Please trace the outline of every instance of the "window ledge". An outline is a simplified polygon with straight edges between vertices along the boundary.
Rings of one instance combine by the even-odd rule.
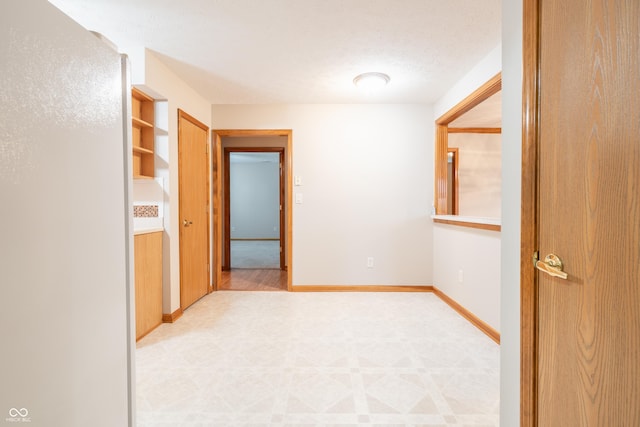
[[[432,215],[431,217],[434,223],[439,223],[459,226],[480,229],[495,231],[501,231],[501,220],[498,218],[470,217],[466,216],[450,215]]]

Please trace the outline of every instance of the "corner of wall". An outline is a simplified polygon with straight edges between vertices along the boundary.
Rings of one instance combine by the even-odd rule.
[[[438,100],[434,103],[434,120],[438,118],[498,73],[502,71],[502,43],[499,43],[461,79],[457,82]]]
[[[500,265],[494,261],[500,259],[501,247],[501,235],[462,227],[438,224],[434,225],[433,251],[433,270],[434,285],[451,298],[497,330],[501,331],[500,312]],[[499,43],[461,79],[452,86],[434,105],[434,121],[445,113],[501,71],[502,67],[502,43]],[[462,275],[466,278],[463,285]],[[479,261],[486,258],[486,262]]]

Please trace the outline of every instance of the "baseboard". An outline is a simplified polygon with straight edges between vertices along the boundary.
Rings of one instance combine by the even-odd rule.
[[[500,333],[457,302],[451,298],[435,286],[432,286],[433,293],[441,299],[457,312],[464,317],[471,323],[484,333],[490,338],[498,344],[500,344]]]
[[[329,285],[294,285],[291,290],[294,292],[433,292],[433,286],[429,285],[400,285],[396,286],[388,285],[359,285],[351,286]]]
[[[231,238],[230,241],[278,241],[281,239],[277,238]]]
[[[397,286],[385,285],[361,285],[351,286],[329,285],[295,285],[291,287],[291,292],[432,292],[481,331],[498,344],[500,344],[500,333],[481,319],[433,285],[401,285]]]
[[[183,312],[181,308],[178,308],[177,310],[170,314],[163,314],[162,318],[162,322],[165,323],[173,323],[182,316]]]

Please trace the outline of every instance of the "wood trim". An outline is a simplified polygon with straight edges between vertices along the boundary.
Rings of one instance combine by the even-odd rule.
[[[224,160],[223,164],[224,166],[224,183],[223,200],[224,206],[223,213],[224,211],[223,226],[223,262],[221,267],[222,271],[230,270],[231,266],[230,233],[231,229],[230,222],[230,157],[230,151],[225,147],[223,156]]]
[[[521,194],[521,260],[520,265],[521,303],[520,335],[521,339],[520,394],[520,427],[536,427],[538,422],[537,417],[537,287],[535,271],[532,264],[532,257],[537,248],[537,206],[539,106],[539,0],[523,0],[523,55],[522,130],[522,171]]]
[[[447,185],[448,181],[447,172],[447,168],[448,138],[447,125],[436,125],[435,150],[435,199],[434,203],[436,210],[436,214],[450,214],[447,210]]]
[[[173,323],[179,319],[183,314],[183,310],[180,307],[173,312],[174,313],[163,314],[162,317],[162,322],[165,323]]]
[[[267,136],[286,136],[287,140],[285,144],[284,161],[287,172],[285,181],[286,209],[285,213],[286,233],[285,243],[286,247],[286,264],[284,269],[287,273],[287,290],[292,292],[292,256],[293,250],[292,245],[293,241],[292,232],[293,226],[292,215],[293,203],[292,205],[293,183],[292,173],[293,163],[293,151],[292,130],[263,130],[231,129],[212,129],[216,162],[214,166],[214,227],[215,231],[214,238],[214,268],[216,280],[215,288],[217,289],[217,283],[221,283],[222,277],[222,253],[223,249],[222,222],[219,218],[223,191],[221,182],[223,170],[220,166],[222,162],[222,136],[231,137],[252,136],[256,137]]]
[[[183,118],[189,121],[193,124],[199,127],[207,132],[208,135],[209,130],[208,126],[203,123],[194,117],[184,111],[178,108],[178,112],[179,118]]]
[[[222,222],[220,219],[222,191],[221,175],[222,153],[222,143],[220,135],[214,132],[212,134],[212,152],[213,200],[213,242],[212,246],[213,252],[213,277],[214,281],[213,286],[214,291],[218,290],[218,286],[222,283]]]
[[[241,129],[214,129],[213,132],[221,137],[233,137],[252,136],[256,137],[277,136],[287,136],[291,134],[291,130],[261,130],[253,129],[255,130]]]
[[[447,165],[448,133],[448,124],[470,110],[496,93],[500,91],[502,86],[501,73],[498,73],[472,93],[457,104],[439,118],[436,121],[435,154],[435,177],[434,206],[438,215],[451,214],[447,209],[447,173],[446,169]]]
[[[477,89],[436,120],[436,124],[441,125],[447,125],[490,97],[500,91],[502,83],[501,77],[501,73],[498,73]]]
[[[503,129],[499,128],[456,128],[448,127],[448,133],[462,133],[485,134],[501,134]]]
[[[453,187],[451,192],[453,200],[452,203],[452,215],[459,215],[459,149],[455,147],[449,147],[447,150],[448,154],[451,153],[453,154],[452,162],[453,170]]]
[[[351,286],[329,285],[296,285],[292,287],[293,292],[428,292],[433,293],[446,303],[457,312],[498,344],[500,344],[500,333],[467,309],[462,306],[439,289],[432,285],[401,285],[397,286],[383,285],[361,285]]]
[[[144,92],[136,87],[132,87],[132,96],[133,96],[139,100],[147,101],[150,102],[154,102],[155,100]]]
[[[501,232],[501,225],[470,222],[464,221],[448,220],[450,219],[433,218],[433,223],[440,223],[444,224],[460,226],[470,228],[480,229]]]
[[[279,152],[279,167],[278,171],[279,191],[279,248],[280,254],[279,252],[280,269],[285,271],[286,265],[286,239],[285,235],[286,227],[285,211],[286,189],[284,173],[284,150]]]
[[[457,312],[484,333],[496,343],[500,345],[500,333],[467,309],[451,298],[435,286],[433,288],[433,293],[446,303]]]
[[[284,160],[287,172],[285,186],[286,212],[286,237],[285,241],[289,250],[286,253],[287,263],[286,261],[285,269],[287,272],[287,287],[288,291],[292,291],[292,279],[293,227],[292,215],[293,209],[293,150],[292,131],[287,131],[287,147]]]
[[[434,288],[432,285],[400,285],[396,286],[386,285],[357,285],[353,286],[327,285],[296,285],[291,287],[293,292],[433,292]]]

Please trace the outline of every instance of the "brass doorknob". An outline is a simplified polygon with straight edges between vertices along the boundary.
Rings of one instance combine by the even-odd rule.
[[[187,227],[192,224],[192,221],[189,221],[185,219],[184,221],[183,219],[183,226],[186,227]]]
[[[538,260],[535,263],[535,267],[539,270],[544,272],[554,277],[556,277],[567,280],[568,274],[563,271],[563,264],[559,257],[554,254],[550,254],[545,257],[544,261]]]

